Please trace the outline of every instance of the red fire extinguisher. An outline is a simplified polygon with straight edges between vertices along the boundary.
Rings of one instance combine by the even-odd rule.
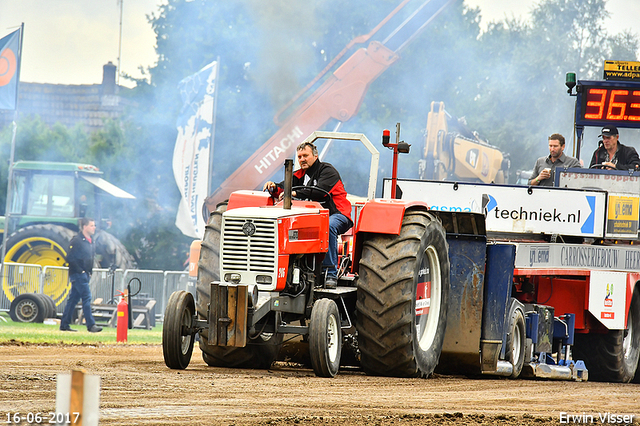
[[[129,315],[128,313],[129,309],[127,301],[125,292],[120,292],[121,299],[117,306],[117,342],[127,342]]]

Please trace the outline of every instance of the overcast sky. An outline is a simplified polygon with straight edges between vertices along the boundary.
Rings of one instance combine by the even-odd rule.
[[[25,27],[21,81],[30,82],[66,84],[95,84],[102,82],[102,66],[110,61],[117,65],[119,50],[120,5],[118,0],[0,0],[0,38],[9,33],[24,23]],[[121,58],[121,70],[135,77],[142,77],[138,67],[146,68],[154,64],[156,59],[154,34],[146,16],[156,11],[163,0],[124,0]],[[537,0],[465,0],[469,5],[480,7],[484,24],[507,17],[526,17]],[[608,8],[612,15],[608,23],[610,33],[616,33],[626,28],[640,34],[640,0],[608,0]],[[120,84],[131,86],[126,80],[120,78]],[[611,58],[623,60],[627,58]]]
[[[466,4],[480,8],[483,19],[482,24],[485,25],[488,21],[492,21],[515,17],[526,17],[532,9],[534,5],[538,4],[539,0],[465,0]],[[607,9],[612,15],[607,23],[609,27],[610,33],[614,34],[620,32],[625,29],[629,29],[636,33],[640,33],[640,24],[638,19],[640,16],[640,0],[607,0]]]

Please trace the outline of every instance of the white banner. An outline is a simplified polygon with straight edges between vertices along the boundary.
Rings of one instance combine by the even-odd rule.
[[[178,85],[184,103],[182,111],[177,121],[178,134],[173,157],[173,170],[176,181],[181,193],[181,199],[175,223],[182,233],[188,236],[202,239],[206,223],[202,215],[202,208],[205,199],[208,195],[209,171],[209,160],[212,153],[213,126],[217,69],[218,63],[214,61],[195,74],[184,79]]]
[[[635,272],[640,271],[640,247],[633,245],[613,245],[609,246],[578,244],[524,243],[516,243],[516,251],[515,268],[520,269],[530,268],[552,270],[562,270],[573,269],[595,271],[593,270],[610,271]]]
[[[564,171],[558,169],[559,177],[559,187],[578,188],[584,188],[604,190],[610,192],[636,194],[640,193],[640,177],[635,173],[631,175],[626,171],[587,169],[568,169]]]
[[[606,214],[606,192],[540,187],[532,188],[516,186],[430,181],[406,180],[399,179],[397,184],[402,192],[402,200],[417,200],[426,202],[432,210],[483,213],[483,201],[487,211],[486,226],[487,232],[520,233],[538,233],[581,236],[588,237],[603,237]],[[384,180],[384,194],[389,194],[391,186],[389,178]]]

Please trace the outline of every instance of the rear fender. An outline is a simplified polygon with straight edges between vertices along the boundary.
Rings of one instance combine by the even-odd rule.
[[[353,241],[352,272],[358,272],[359,259],[362,249],[363,238],[367,233],[399,235],[405,211],[410,208],[415,208],[425,210],[429,210],[428,206],[425,202],[394,199],[373,199],[358,207]]]
[[[408,208],[418,207],[428,211],[428,206],[425,202],[394,199],[374,199],[365,203],[360,210],[358,215],[355,233],[357,239],[358,233],[365,232],[383,234],[399,234],[402,224],[404,213]]]

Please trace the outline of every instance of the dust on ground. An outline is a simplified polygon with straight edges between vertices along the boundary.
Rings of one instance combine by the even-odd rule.
[[[101,378],[100,409],[100,425],[146,425],[169,424],[200,425],[297,425],[308,426],[346,424],[358,425],[531,425],[572,423],[576,420],[593,424],[624,424],[624,415],[633,416],[633,424],[640,425],[640,385],[630,384],[477,378],[438,375],[428,379],[405,379],[367,376],[357,369],[343,370],[333,379],[315,377],[312,370],[285,363],[276,363],[268,370],[209,368],[202,360],[200,350],[196,346],[190,366],[182,371],[168,369],[164,364],[161,346],[104,345],[98,346],[5,344],[0,347],[0,423],[7,422],[7,415],[55,411],[56,375],[80,368]]]

